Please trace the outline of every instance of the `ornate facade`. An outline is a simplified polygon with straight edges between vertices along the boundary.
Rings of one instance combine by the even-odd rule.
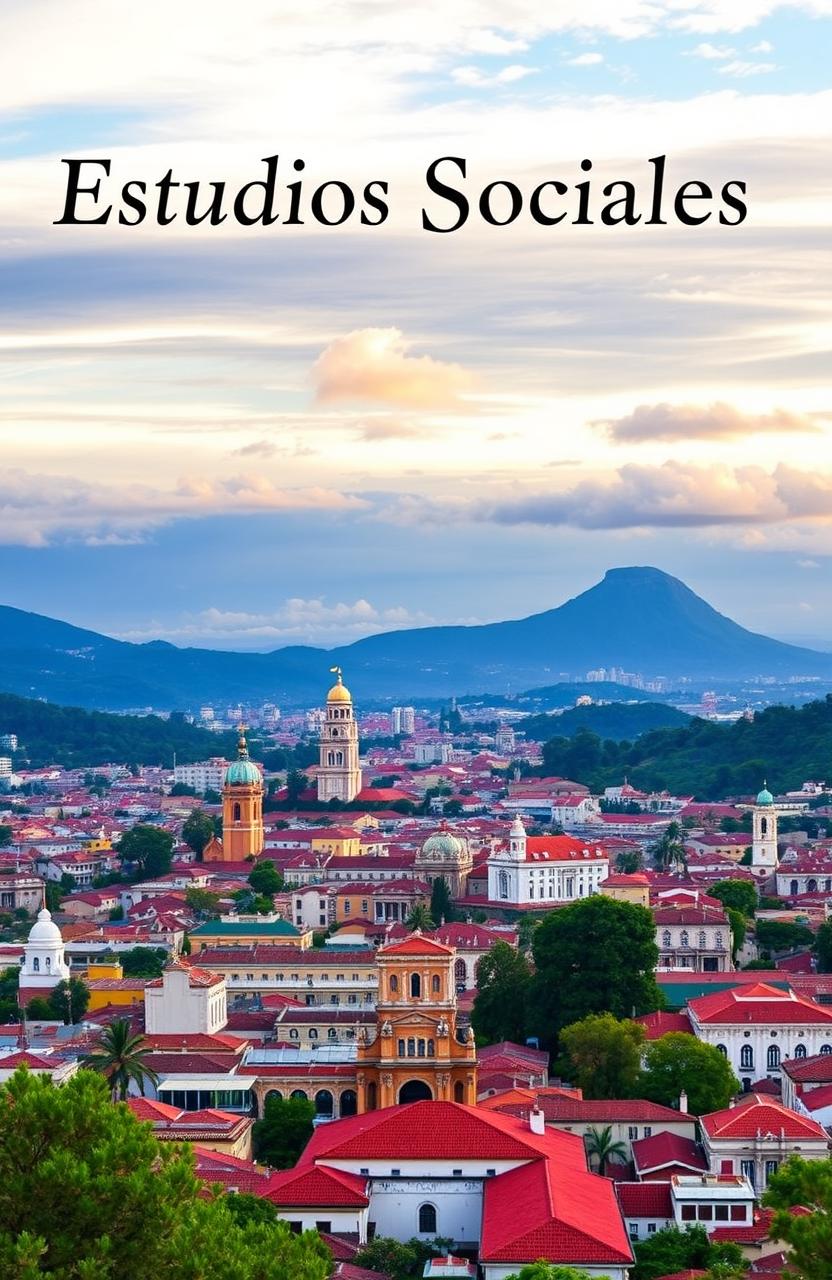
[[[457,1033],[457,1005],[454,976],[455,949],[423,936],[417,931],[402,942],[378,949],[376,957],[379,973],[376,1032],[372,1040],[364,1030],[359,1037],[357,1068],[357,1095],[359,1112],[425,1099],[477,1104],[477,1061],[473,1030]]]
[[[222,840],[212,839],[203,851],[203,862],[239,862],[259,856],[263,850],[265,842],[262,811],[264,786],[260,770],[249,757],[247,742],[241,724],[237,752],[238,757],[226,770],[222,791],[223,823]]]
[[[359,765],[359,745],[357,724],[350,692],[343,683],[340,667],[334,667],[338,679],[327,694],[325,719],[321,728],[319,764],[317,776],[317,796],[319,801],[327,802],[333,799],[348,803],[355,799],[362,787],[362,777]]]
[[[420,849],[414,864],[415,876],[432,884],[436,879],[444,878],[447,883],[451,896],[455,898],[465,895],[467,877],[473,866],[473,856],[466,838],[455,834],[449,828],[447,822],[443,821],[438,830],[429,836]]]

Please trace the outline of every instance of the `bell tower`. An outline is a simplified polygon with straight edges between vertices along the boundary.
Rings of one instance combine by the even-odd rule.
[[[380,948],[376,954],[379,977],[375,1036],[371,1041],[365,1032],[359,1041],[357,1062],[358,1112],[426,1099],[476,1104],[477,1088],[476,1048],[472,1029],[458,1030],[454,973],[455,949],[422,935],[417,929],[408,939]]]
[[[359,764],[359,750],[358,729],[350,692],[343,683],[341,667],[333,667],[332,671],[337,673],[337,680],[327,694],[325,719],[321,729],[317,783],[318,800],[324,802],[334,799],[348,803],[358,795],[363,784]]]
[[[764,787],[759,793],[752,808],[752,856],[751,867],[756,876],[765,876],[776,871],[778,863],[778,846],[777,841],[778,829],[777,812],[772,794],[764,782]]]
[[[260,770],[249,757],[244,725],[240,723],[237,757],[226,770],[222,791],[223,831],[220,857],[214,857],[215,849],[208,845],[203,852],[203,860],[210,861],[240,862],[260,855],[264,847],[264,835],[262,809],[263,797],[263,783]]]

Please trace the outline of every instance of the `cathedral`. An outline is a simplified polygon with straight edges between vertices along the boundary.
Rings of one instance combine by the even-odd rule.
[[[325,718],[321,729],[317,778],[317,799],[322,802],[337,800],[348,803],[355,799],[362,787],[362,777],[359,765],[359,750],[358,729],[350,692],[343,683],[341,668],[335,666],[336,681],[327,694]]]
[[[417,879],[425,880],[432,885],[437,879],[445,879],[452,897],[457,898],[466,894],[467,878],[473,867],[473,855],[466,837],[454,834],[450,829],[447,822],[443,819],[437,831],[430,835],[420,848],[414,864],[414,873]]]

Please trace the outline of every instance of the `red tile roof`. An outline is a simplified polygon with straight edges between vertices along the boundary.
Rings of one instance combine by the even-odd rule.
[[[354,1208],[368,1207],[367,1178],[323,1165],[304,1165],[273,1175],[265,1197],[279,1207]]]
[[[437,955],[446,957],[452,954],[453,948],[444,944],[425,934],[421,934],[418,930],[403,941],[379,948],[378,955],[409,955],[430,956]]]
[[[661,1010],[638,1016],[635,1021],[644,1027],[646,1040],[655,1040],[670,1032],[692,1033],[690,1021],[686,1012],[671,1012]]]
[[[794,1082],[805,1083],[832,1084],[832,1053],[825,1054],[821,1053],[802,1059],[795,1059],[783,1060],[782,1069]]]
[[[799,1115],[784,1105],[770,1098],[751,1094],[747,1099],[735,1106],[700,1117],[700,1123],[711,1140],[748,1139],[769,1135],[777,1137],[781,1135],[790,1140],[829,1142],[824,1128],[814,1120]]]
[[[633,1160],[637,1175],[641,1178],[647,1172],[654,1171],[676,1165],[697,1171],[708,1169],[707,1162],[696,1142],[691,1139],[667,1131],[663,1131],[654,1135],[633,1141],[632,1148]]]
[[[636,1217],[647,1217],[657,1219],[670,1219],[674,1217],[670,1191],[671,1182],[656,1181],[652,1182],[617,1182],[615,1187],[622,1213],[625,1218]]]
[[[634,1123],[695,1123],[695,1117],[653,1102],[641,1099],[623,1100],[589,1100],[547,1096],[539,1095],[538,1104],[547,1122],[553,1123],[576,1122],[605,1123],[627,1122]],[[513,1104],[505,1108],[506,1115],[527,1116],[530,1108],[523,1104]]]
[[[791,990],[785,991],[761,982],[728,989],[691,1000],[687,1005],[696,1020],[710,1025],[740,1023],[787,1025],[828,1025],[832,1030],[832,1008],[820,1006]]]

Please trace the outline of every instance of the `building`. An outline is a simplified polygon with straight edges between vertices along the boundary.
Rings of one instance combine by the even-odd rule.
[[[189,1111],[155,1100],[134,1097],[127,1100],[127,1105],[137,1118],[152,1123],[154,1136],[161,1141],[188,1142],[244,1161],[251,1160],[253,1121],[247,1117],[213,1108]]]
[[[347,923],[359,919],[378,924],[406,922],[415,906],[429,906],[431,894],[430,885],[422,880],[399,879],[355,884],[337,885],[335,914],[337,924]]]
[[[466,837],[452,832],[444,819],[439,828],[426,839],[419,850],[414,865],[414,875],[432,885],[435,880],[444,879],[448,886],[451,896],[455,898],[463,896],[466,890],[467,877],[473,867],[473,855]]]
[[[24,955],[19,977],[20,1001],[22,1005],[36,996],[44,997],[62,981],[70,979],[70,970],[66,960],[64,944],[60,929],[53,921],[49,911],[44,907],[38,914],[37,919],[30,931],[24,949]]]
[[[832,1008],[815,1003],[792,990],[783,990],[758,981],[695,998],[688,1002],[688,1012],[693,1032],[699,1038],[717,1047],[728,1059],[746,1090],[763,1075],[780,1081],[782,1059],[803,1058],[822,1053],[832,1053]]]
[[[778,862],[777,829],[777,814],[772,793],[764,785],[752,807],[752,854],[751,869],[759,879],[766,879],[776,874]]]
[[[641,872],[631,873],[612,873],[599,883],[598,891],[605,895],[621,901],[625,901],[645,907],[649,907],[650,897],[650,881],[647,875]]]
[[[536,1105],[549,1126],[585,1137],[593,1129],[610,1127],[612,1141],[622,1143],[626,1151],[626,1159],[631,1160],[633,1143],[663,1132],[693,1141],[696,1136],[696,1117],[689,1115],[686,1110],[677,1110],[643,1099],[607,1099],[591,1100],[545,1092],[537,1095]],[[508,1103],[498,1109],[508,1114],[524,1117],[530,1115],[530,1103]]]
[[[177,764],[174,768],[174,783],[186,785],[193,788],[199,793],[203,793],[209,790],[220,792],[224,783],[226,771],[229,766],[229,761],[222,757],[214,757],[206,761],[187,764]],[[203,707],[203,712],[211,709]]]
[[[378,982],[375,953],[370,948],[356,949],[303,950],[297,947],[258,944],[246,947],[216,946],[199,953],[199,965],[226,977],[229,994],[263,996],[274,994],[286,996],[308,1006],[355,1007],[374,1007]]]
[[[503,754],[511,754],[516,749],[516,735],[515,731],[511,726],[505,725],[501,725],[498,729],[495,736],[495,746],[498,751]]]
[[[394,736],[412,736],[415,731],[415,709],[411,706],[402,707],[397,706],[392,708],[391,715],[391,731]]]
[[[311,944],[311,933],[299,929],[275,913],[271,915],[222,915],[217,919],[209,919],[188,932],[194,951],[198,953],[214,947],[230,946],[235,947],[253,944],[270,944],[303,948]]]
[[[150,981],[145,988],[145,1028],[147,1033],[166,1035],[177,1033],[215,1035],[227,1024],[227,985],[224,977],[177,959],[168,965],[160,978]]]
[[[238,757],[225,771],[222,787],[223,832],[221,841],[215,837],[204,847],[203,862],[240,862],[258,857],[263,851],[265,844],[262,812],[263,782],[260,770],[250,759],[243,726],[241,724],[238,745]]]
[[[359,765],[359,745],[357,724],[350,692],[343,683],[341,668],[332,668],[337,674],[336,682],[327,693],[326,712],[320,735],[320,760],[317,776],[317,795],[319,801],[328,802],[335,799],[349,804],[362,789],[362,777]]]
[[[457,1028],[457,1004],[454,972],[455,950],[416,931],[407,939],[379,949],[375,956],[378,968],[377,1025],[375,1037],[360,1036],[357,1061],[358,1112],[426,1099],[446,1100],[476,1105],[477,1077],[476,1049],[472,1030],[463,1031]]]
[[[35,913],[43,903],[44,883],[39,877],[15,873],[0,876],[0,910],[5,911],[24,910],[31,915]]]
[[[731,951],[731,936],[730,925],[723,907],[695,903],[690,905],[677,904],[659,905],[653,912],[656,929],[656,940],[659,951],[658,969],[664,971],[686,969],[697,972],[726,972],[734,969]]]
[[[488,898],[490,902],[520,907],[557,902],[568,902],[594,894],[609,872],[609,856],[599,847],[589,847],[582,841],[567,835],[528,837],[520,817],[516,816],[511,826],[508,843],[490,853],[488,859]]]
[[[304,1223],[336,1222],[330,1211],[343,1212],[346,1204],[356,1212],[350,1227],[361,1238],[361,1197],[367,1198],[366,1231],[402,1240],[445,1238],[454,1250],[477,1251],[484,1280],[500,1280],[536,1260],[579,1268],[591,1277],[625,1280],[633,1258],[611,1182],[588,1171],[582,1142],[574,1136],[545,1129],[540,1117],[522,1121],[454,1102],[426,1101],[389,1108],[317,1127],[295,1172],[351,1175],[353,1196],[345,1196],[343,1183],[328,1187],[322,1177],[296,1196],[297,1207],[280,1205],[281,1215],[298,1231]]]
[[[828,1134],[821,1124],[807,1116],[799,1114],[769,1096],[752,1093],[736,1104],[723,1110],[700,1117],[703,1147],[712,1174],[721,1177],[740,1175],[747,1180],[756,1193],[761,1194],[781,1163],[795,1153],[808,1160],[828,1158],[830,1145]]]

